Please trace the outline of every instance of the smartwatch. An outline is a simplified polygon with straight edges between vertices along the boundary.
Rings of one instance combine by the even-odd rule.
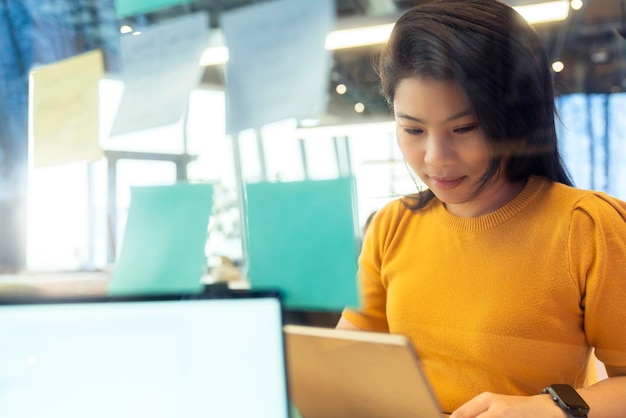
[[[572,386],[565,384],[554,384],[548,387],[547,387],[541,391],[541,394],[549,394],[561,409],[563,409],[569,417],[579,417],[586,418],[589,412],[590,407]]]

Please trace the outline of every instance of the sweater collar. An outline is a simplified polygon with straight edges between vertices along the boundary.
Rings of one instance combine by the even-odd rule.
[[[542,177],[535,176],[531,176],[522,190],[517,196],[505,205],[497,210],[483,216],[466,218],[453,215],[447,211],[441,201],[435,199],[436,210],[446,226],[453,229],[471,231],[487,230],[503,223],[517,215],[534,200],[541,191],[549,184],[548,180]]]

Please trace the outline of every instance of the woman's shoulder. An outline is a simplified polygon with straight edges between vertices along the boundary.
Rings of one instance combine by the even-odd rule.
[[[559,183],[552,183],[550,195],[556,201],[571,205],[573,211],[582,211],[587,213],[592,216],[602,216],[615,215],[622,218],[626,221],[626,202],[619,198],[600,191],[577,188]]]
[[[425,192],[420,192],[420,193],[398,197],[388,202],[376,213],[375,218],[379,218],[379,222],[384,219],[384,222],[389,223],[397,222],[404,218],[411,216],[418,216],[423,213],[427,213],[439,201],[434,197],[427,201],[420,209],[416,209],[419,205],[421,193],[427,193]]]
[[[367,245],[369,241],[372,246],[375,241],[381,245],[385,245],[397,238],[402,239],[410,236],[413,234],[407,234],[407,230],[415,230],[416,226],[433,202],[429,202],[425,207],[418,210],[412,209],[416,201],[410,196],[403,196],[394,198],[381,207],[375,214],[372,219],[367,232],[365,240]]]

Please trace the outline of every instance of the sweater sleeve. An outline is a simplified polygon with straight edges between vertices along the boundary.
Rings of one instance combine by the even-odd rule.
[[[626,309],[624,309],[626,300],[626,203],[600,193],[583,198],[575,208],[572,217],[570,240],[570,263],[573,275],[581,291],[581,300],[584,310],[584,326],[588,343],[595,348],[596,355],[606,365],[610,375],[612,370],[626,371]]]
[[[391,207],[395,206],[393,203],[379,211],[373,219],[366,234],[359,259],[358,280],[360,301],[361,305],[359,309],[345,309],[341,315],[355,326],[368,331],[389,332],[386,314],[387,290],[382,280],[381,273],[381,266],[384,247],[384,241],[390,228]]]

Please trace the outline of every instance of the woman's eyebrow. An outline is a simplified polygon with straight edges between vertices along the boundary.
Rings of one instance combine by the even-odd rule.
[[[474,115],[473,109],[466,109],[451,116],[446,119],[446,123],[466,116]],[[400,112],[395,114],[396,118],[406,119],[414,122],[421,123],[425,123],[425,121],[419,118]]]

